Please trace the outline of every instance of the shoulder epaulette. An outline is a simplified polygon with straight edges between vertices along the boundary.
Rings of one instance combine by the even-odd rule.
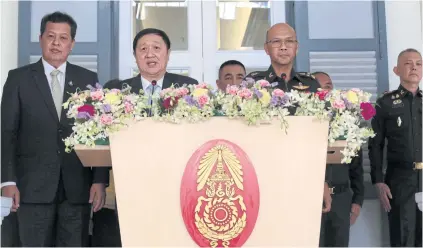
[[[397,89],[389,91],[387,91],[383,92],[382,95],[379,96],[378,99],[383,99],[381,98],[389,96],[396,93],[397,93]]]
[[[245,77],[254,77],[261,76],[265,76],[265,71],[254,71],[250,73]]]
[[[314,79],[315,79],[315,76],[313,75],[309,72],[297,72],[298,75],[304,77],[308,77]]]

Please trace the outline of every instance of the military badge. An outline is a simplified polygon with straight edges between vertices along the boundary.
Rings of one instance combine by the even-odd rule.
[[[397,121],[398,127],[401,127],[402,121],[400,117],[398,117]]]
[[[309,88],[309,86],[306,86],[301,83],[300,82],[298,86],[291,86],[294,88],[300,90],[304,90]]]

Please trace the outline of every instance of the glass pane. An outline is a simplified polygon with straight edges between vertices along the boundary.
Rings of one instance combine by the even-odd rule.
[[[169,69],[169,67],[166,71],[170,73],[178,74],[186,76],[189,76],[189,70],[185,69]],[[137,76],[139,73],[139,72],[138,68],[133,68],[133,76]]]
[[[188,50],[188,29],[187,6],[187,1],[177,0],[176,1],[170,0],[163,1],[159,0],[155,1],[140,1],[138,0],[133,2],[133,38],[141,30],[147,28],[155,28],[163,30],[169,37],[171,41],[171,47],[173,51]]]
[[[62,11],[67,13],[73,17],[78,25],[78,26],[75,38],[77,42],[97,42],[97,17],[98,3],[95,1],[31,1],[31,42],[39,42],[40,28],[41,20],[44,15],[56,11]]]
[[[219,50],[262,50],[264,45],[266,32],[270,27],[270,2],[265,0],[257,1],[227,1],[218,1],[217,8],[217,46]]]
[[[374,38],[373,1],[326,1],[309,1],[308,6],[309,38],[312,39],[365,39]]]

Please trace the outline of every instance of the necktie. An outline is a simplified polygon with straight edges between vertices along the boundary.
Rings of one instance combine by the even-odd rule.
[[[61,114],[62,105],[63,97],[63,93],[57,76],[60,72],[59,70],[55,70],[50,73],[50,74],[52,78],[51,83],[51,89],[53,100],[55,105],[59,120],[60,120]]]

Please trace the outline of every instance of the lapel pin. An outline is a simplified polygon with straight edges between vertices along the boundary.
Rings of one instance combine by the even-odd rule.
[[[69,86],[73,86],[73,82],[71,81],[69,81],[68,84]]]

